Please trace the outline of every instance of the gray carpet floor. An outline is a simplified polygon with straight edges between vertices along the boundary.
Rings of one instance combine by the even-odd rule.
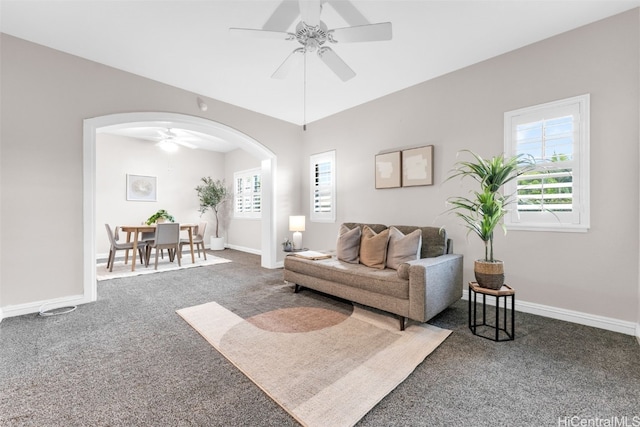
[[[4,319],[0,324],[0,426],[293,426],[297,423],[192,329],[174,311],[213,300],[244,317],[277,308],[307,305],[351,311],[349,303],[307,290],[294,294],[291,286],[282,282],[282,270],[261,269],[257,256],[226,249],[215,254],[230,259],[233,263],[99,282],[97,302],[80,306],[71,313],[42,318],[36,314]],[[640,347],[634,337],[516,312],[516,341],[497,343],[472,335],[467,326],[467,301],[460,301],[429,322],[454,331],[414,372],[360,421],[359,426],[547,426],[570,425],[577,420],[617,419],[640,423]]]

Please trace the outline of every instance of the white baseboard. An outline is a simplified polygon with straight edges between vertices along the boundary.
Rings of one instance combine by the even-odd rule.
[[[235,245],[230,244],[226,244],[225,247],[231,249],[237,250],[243,252],[249,253],[257,255],[262,255],[262,254],[261,250],[257,249],[251,248]]]
[[[516,311],[533,314],[541,316],[594,327],[633,336],[635,335],[640,344],[640,326],[631,322],[566,309],[518,300],[516,295],[515,306],[516,304]],[[487,304],[495,306],[495,298],[487,298]],[[468,300],[469,293],[467,289],[463,290],[463,299]]]
[[[34,313],[38,313],[42,311],[50,310],[64,307],[75,306],[89,302],[85,299],[83,295],[78,295],[66,297],[58,298],[15,305],[6,306],[0,309],[0,321],[5,318],[13,317],[23,315]]]

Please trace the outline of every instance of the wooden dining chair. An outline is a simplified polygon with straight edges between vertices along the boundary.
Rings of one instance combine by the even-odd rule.
[[[153,241],[147,244],[146,259],[146,264],[148,267],[152,247],[155,248],[155,268],[157,271],[159,252],[164,249],[168,250],[170,263],[177,257],[179,266],[181,266],[181,258],[179,253],[180,247],[180,223],[160,223],[156,225],[155,236]]]
[[[198,256],[200,259],[200,251],[201,247],[204,255],[204,259],[206,260],[206,253],[204,243],[204,237],[207,225],[207,221],[204,221],[199,223],[196,229],[196,234],[193,238],[193,244],[195,245],[198,252]],[[182,247],[186,245],[190,245],[189,239],[180,239],[180,251],[182,251]]]
[[[109,255],[107,263],[107,267],[111,273],[113,269],[113,264],[115,259],[115,255],[117,250],[127,250],[133,249],[133,242],[119,242],[118,230],[117,226],[114,232],[109,224],[104,224],[109,238],[110,244],[110,248]],[[145,258],[144,254],[146,251],[146,242],[138,242],[138,252],[139,250],[141,264],[145,264]]]

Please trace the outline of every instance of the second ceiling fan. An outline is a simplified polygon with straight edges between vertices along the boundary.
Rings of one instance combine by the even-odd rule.
[[[327,44],[392,40],[392,26],[390,22],[377,23],[371,24],[353,5],[350,1],[342,0],[283,0],[276,9],[262,29],[230,28],[231,32],[244,34],[258,37],[279,39],[289,41],[296,41],[303,46],[295,49],[275,71],[271,78],[284,78],[306,52],[316,52],[319,57],[341,80],[346,81],[354,77],[355,73]],[[335,10],[350,26],[341,28],[328,29],[327,25],[319,19],[324,2],[330,4]],[[299,15],[301,20],[296,24],[295,33],[287,31]]]

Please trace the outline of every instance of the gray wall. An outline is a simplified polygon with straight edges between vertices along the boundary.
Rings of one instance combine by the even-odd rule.
[[[505,261],[507,280],[517,291],[517,298],[522,301],[634,322],[638,315],[638,269],[639,15],[637,9],[483,62],[365,104],[310,125],[304,141],[304,156],[336,148],[338,169],[338,220],[336,224],[315,223],[307,226],[304,241],[319,249],[334,248],[338,225],[345,221],[444,226],[454,241],[455,251],[465,255],[465,281],[473,280],[473,260],[483,256],[481,242],[474,236],[466,237],[466,231],[454,217],[443,214],[447,196],[466,194],[458,180],[443,183],[460,149],[471,149],[486,157],[503,153],[503,114],[507,111],[586,93],[591,93],[591,228],[588,233],[531,232],[512,231],[505,237],[498,233],[495,245],[496,256]],[[378,190],[374,189],[374,156],[385,149],[434,144],[435,182],[434,186]],[[308,177],[304,174],[303,201],[309,197]]]
[[[224,124],[248,135],[263,144],[278,156],[278,169],[284,177],[298,170],[297,148],[301,131],[297,126],[211,99],[204,98],[209,107],[206,113],[198,109],[195,94],[2,34],[1,39],[1,137],[0,181],[2,188],[0,203],[0,247],[4,248],[0,260],[0,307],[6,314],[18,307],[32,305],[38,302],[82,294],[83,225],[83,120],[116,113],[164,111],[202,117]],[[299,203],[299,194],[278,191],[275,203],[280,207]],[[289,212],[281,208],[273,224],[276,229],[286,229]],[[275,188],[288,188],[278,177]]]

